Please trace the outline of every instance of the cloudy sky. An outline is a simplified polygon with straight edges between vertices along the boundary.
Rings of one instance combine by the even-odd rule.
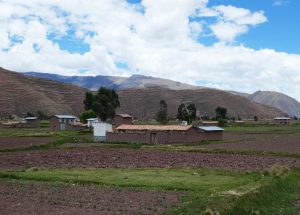
[[[300,100],[300,32],[299,28],[300,18],[300,0],[294,0],[141,0],[65,0],[0,0],[0,67],[20,72],[34,71],[60,74],[65,75],[114,75],[129,76],[133,74],[139,74],[166,78],[191,84],[245,92],[253,92],[257,90],[272,90],[285,93]]]

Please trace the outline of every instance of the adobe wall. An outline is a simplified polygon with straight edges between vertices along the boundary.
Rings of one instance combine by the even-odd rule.
[[[107,132],[106,135],[106,140],[109,142],[126,142],[143,143],[150,143],[150,133],[121,133]]]

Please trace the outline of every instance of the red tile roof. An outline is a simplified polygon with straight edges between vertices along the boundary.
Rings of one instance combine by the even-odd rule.
[[[160,131],[186,131],[193,127],[192,125],[185,126],[181,125],[128,125],[122,124],[115,129],[118,130],[143,130]]]

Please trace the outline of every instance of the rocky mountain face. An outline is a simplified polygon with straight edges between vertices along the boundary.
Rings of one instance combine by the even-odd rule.
[[[258,91],[248,96],[248,99],[255,102],[267,105],[278,108],[280,110],[291,117],[295,116],[300,117],[300,104],[297,100],[286,95],[281,93],[270,91]]]

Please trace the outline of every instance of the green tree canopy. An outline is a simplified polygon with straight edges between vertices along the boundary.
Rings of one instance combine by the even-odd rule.
[[[162,124],[167,124],[168,120],[168,108],[167,103],[163,100],[161,100],[160,103],[160,108],[157,114],[156,115],[156,120]]]
[[[216,117],[217,119],[221,118],[225,119],[227,114],[227,109],[224,107],[219,106],[215,109]]]
[[[87,110],[83,112],[80,116],[81,117],[79,117],[82,122],[86,123],[87,121],[87,119],[92,118],[96,118],[97,116],[97,114],[92,110]]]
[[[86,92],[85,96],[84,105],[85,110],[89,110],[92,109],[92,105],[95,100],[95,98],[93,94],[91,93],[93,92]]]
[[[91,92],[87,92],[86,95],[84,102],[85,108],[87,110],[92,110],[96,115],[98,117],[103,121],[108,121],[106,120],[111,119],[115,116],[116,110],[120,105],[118,94],[114,91],[116,90],[109,89],[102,87],[100,87],[95,96]]]
[[[186,121],[190,123],[196,119],[196,106],[193,104],[188,105],[188,107],[185,106],[185,104],[180,104],[178,108],[177,119],[181,121]]]

